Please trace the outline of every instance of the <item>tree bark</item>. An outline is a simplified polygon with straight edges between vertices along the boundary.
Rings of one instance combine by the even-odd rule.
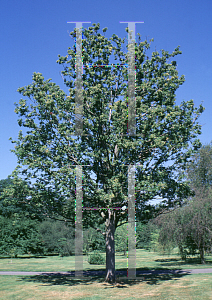
[[[204,252],[204,248],[202,246],[199,251],[200,251],[200,258],[201,264],[205,264]]]
[[[105,281],[110,283],[114,283],[116,278],[115,273],[115,242],[114,238],[115,232],[115,213],[114,211],[109,209],[108,212],[108,218],[106,221],[106,272]]]

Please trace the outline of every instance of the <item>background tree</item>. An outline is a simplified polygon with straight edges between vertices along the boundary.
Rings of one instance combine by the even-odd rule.
[[[197,190],[194,199],[185,206],[181,207],[176,210],[165,215],[159,217],[157,220],[160,229],[159,234],[159,243],[166,249],[173,245],[178,246],[182,259],[186,259],[187,255],[194,255],[198,252],[200,257],[200,261],[203,265],[205,263],[205,259],[204,255],[205,251],[211,250],[212,240],[212,197],[211,190],[204,194]]]
[[[2,194],[3,190],[7,187],[12,184],[12,180],[8,177],[5,179],[0,180],[0,196]]]
[[[83,234],[83,242],[84,252],[88,255],[90,251],[98,250],[99,251],[105,252],[105,240],[102,234],[101,234],[91,227],[87,228],[89,229],[84,229]],[[100,230],[104,231],[104,226],[100,226],[101,228]]]
[[[189,224],[190,225],[189,230],[192,238],[196,247],[199,251],[200,255],[201,263],[205,263],[204,254],[206,250],[211,248],[212,241],[211,239],[212,229],[212,225],[211,221],[212,217],[212,209],[211,211],[212,203],[211,193],[212,183],[212,142],[209,144],[203,145],[187,164],[186,170],[185,171],[186,177],[189,181],[191,188],[195,191],[195,196],[188,204],[189,208],[187,208],[191,220]]]
[[[45,254],[49,254],[56,253],[60,254],[62,256],[66,256],[73,255],[75,251],[74,246],[74,228],[72,228],[65,222],[57,221],[53,220],[49,219],[51,220],[46,220],[40,223],[39,226],[39,233],[41,234],[43,243],[44,244]]]
[[[190,218],[190,222],[187,226],[191,237],[196,247],[199,251],[201,263],[204,264],[205,260],[204,254],[206,250],[211,250],[212,240],[212,189],[210,188],[207,192],[199,190],[196,191],[194,199],[190,205],[188,205],[188,214]]]
[[[128,249],[128,238],[127,233],[128,231],[127,224],[123,224],[122,226],[118,227],[115,233],[115,243],[116,251],[121,252],[123,252],[123,255],[126,256],[126,252]]]
[[[9,176],[8,178],[0,181],[0,254],[5,255],[10,255],[15,256],[23,254],[44,254],[44,247],[41,236],[38,229],[39,225],[39,221],[41,221],[40,215],[36,214],[34,209],[27,204],[28,200],[27,201],[28,190],[29,188],[25,181],[21,179],[11,179]]]
[[[17,212],[17,209],[13,206],[11,207],[7,201],[6,206],[4,202],[4,197],[7,196],[5,192],[4,193],[5,189],[6,189],[12,186],[12,179],[8,177],[8,178],[0,180],[0,215],[6,217],[10,216],[10,215],[15,212],[13,211]]]
[[[211,249],[212,241],[212,198],[211,194],[212,188],[212,145],[210,144],[201,147],[198,151],[187,164],[184,174],[194,192],[194,196],[185,201],[184,206],[175,211],[162,217],[159,217],[157,221],[161,229],[159,239],[161,244],[166,248],[169,242],[175,243],[179,248],[182,258],[186,259],[187,254],[195,254],[197,250],[199,251],[201,263],[205,263],[204,252]]]
[[[9,255],[17,257],[18,255],[29,254],[44,254],[44,245],[42,240],[42,236],[39,233],[38,226],[38,222],[34,220],[34,221],[30,220],[26,218],[7,218],[0,216],[0,255]]]
[[[39,203],[35,203],[29,199],[31,199],[32,189],[29,184],[24,180],[17,176],[17,171],[14,171],[13,174],[6,179],[0,181],[0,215],[5,216],[3,217],[9,218],[17,216],[21,219],[23,216],[32,220],[37,220],[42,221],[46,216],[45,211],[40,209]]]
[[[187,255],[194,255],[197,249],[192,239],[187,225],[190,220],[185,207],[181,208],[178,208],[178,210],[171,211],[170,213],[159,216],[155,221],[159,228],[159,232],[158,241],[161,247],[164,252],[170,252],[173,248],[178,247],[180,255],[182,259],[186,260]]]
[[[175,93],[177,89],[184,81],[184,76],[178,77],[176,62],[170,59],[181,53],[178,46],[171,54],[163,50],[161,56],[158,51],[153,52],[151,59],[146,55],[150,45],[147,41],[141,42],[140,36],[135,44],[136,52],[135,62],[136,72],[136,136],[127,135],[128,111],[128,71],[124,65],[129,57],[122,50],[125,40],[120,38],[115,34],[109,39],[99,33],[100,24],[93,24],[94,27],[84,28],[82,44],[83,52],[83,64],[90,64],[84,68],[82,96],[83,102],[83,136],[74,136],[75,124],[75,103],[76,91],[74,82],[76,78],[75,67],[75,60],[76,46],[69,48],[67,56],[59,56],[58,63],[64,66],[62,73],[66,85],[69,89],[69,96],[64,93],[56,84],[44,79],[40,73],[33,73],[33,83],[17,90],[27,99],[21,99],[17,105],[15,111],[20,117],[18,124],[28,129],[25,135],[20,130],[14,152],[18,156],[19,171],[28,183],[34,177],[31,201],[39,205],[43,205],[42,209],[50,214],[57,214],[74,224],[75,170],[75,165],[87,165],[83,170],[83,202],[89,202],[92,207],[108,207],[108,210],[100,210],[92,212],[86,210],[83,214],[83,227],[94,224],[94,220],[100,224],[105,224],[105,232],[100,231],[106,238],[106,280],[111,282],[115,281],[115,251],[114,236],[116,228],[127,220],[127,210],[114,210],[113,207],[123,207],[128,201],[127,165],[139,163],[141,165],[136,171],[136,210],[138,217],[142,219],[145,215],[147,202],[157,195],[167,199],[162,205],[174,206],[190,193],[190,187],[176,175],[176,170],[183,168],[188,159],[202,145],[197,137],[201,133],[200,126],[196,121],[204,109],[201,104],[198,109],[194,107],[193,100],[182,102],[181,106],[175,105]],[[118,61],[120,67],[108,66],[112,56]],[[71,38],[76,39],[76,30],[70,33]],[[40,198],[47,199],[41,204]],[[65,209],[68,204],[70,209]]]
[[[136,226],[136,248],[141,249],[152,250],[156,249],[155,245],[157,244],[157,226],[150,221],[145,223],[139,222]]]
[[[212,142],[209,144],[203,145],[199,150],[192,158],[192,160],[188,162],[187,167],[185,171],[186,178],[190,180],[190,184],[192,188],[201,189],[205,188],[206,189],[212,186]]]

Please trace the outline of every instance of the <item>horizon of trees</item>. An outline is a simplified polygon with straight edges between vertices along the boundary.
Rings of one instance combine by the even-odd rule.
[[[202,146],[199,151],[188,164],[185,173],[196,194],[185,201],[184,205],[165,214],[160,215],[148,223],[137,222],[136,229],[136,248],[169,253],[176,247],[178,247],[181,258],[186,260],[188,256],[199,254],[201,263],[205,263],[205,253],[212,253],[212,186],[211,182],[212,166],[212,141],[211,144]],[[74,227],[70,227],[69,223],[56,220],[46,219],[45,216],[36,219],[34,213],[30,214],[29,210],[23,204],[23,195],[18,196],[19,202],[14,202],[9,205],[8,199],[4,204],[4,194],[10,194],[13,184],[13,180],[9,177],[0,181],[0,255],[8,255],[16,257],[24,254],[39,255],[46,255],[57,254],[61,256],[74,255]],[[103,236],[91,227],[83,230],[83,253],[88,255],[91,252],[97,250],[105,254],[105,245]],[[122,252],[125,257],[128,249],[127,240],[127,223],[118,228],[115,235],[116,251]],[[23,188],[18,191],[23,193]],[[33,208],[31,212],[36,212]]]

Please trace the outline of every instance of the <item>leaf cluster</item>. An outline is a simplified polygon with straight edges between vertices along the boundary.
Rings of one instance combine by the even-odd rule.
[[[20,116],[19,125],[28,129],[25,136],[20,130],[17,141],[11,141],[17,145],[13,151],[17,156],[21,174],[29,184],[33,178],[36,180],[31,191],[32,202],[41,207],[47,214],[56,216],[57,214],[74,222],[73,210],[75,203],[75,165],[83,165],[83,203],[90,203],[90,207],[119,207],[115,214],[116,225],[127,220],[127,210],[119,209],[127,205],[128,197],[128,165],[140,165],[136,170],[136,209],[140,219],[144,218],[151,210],[147,203],[157,195],[164,198],[164,206],[172,206],[183,201],[191,192],[187,183],[182,181],[177,172],[184,168],[191,155],[197,151],[201,145],[197,137],[201,132],[201,126],[197,123],[197,119],[204,109],[202,105],[198,108],[194,107],[193,99],[187,102],[183,101],[180,106],[175,104],[175,92],[184,81],[184,76],[179,77],[174,57],[181,53],[178,46],[172,53],[162,50],[160,55],[158,51],[153,52],[151,58],[146,55],[151,43],[141,40],[140,35],[135,43],[136,93],[136,136],[130,136],[127,131],[128,117],[128,70],[126,66],[130,59],[123,49],[125,41],[114,34],[109,39],[99,33],[100,24],[93,24],[93,26],[83,30],[82,50],[84,70],[82,77],[82,89],[80,93],[83,107],[83,135],[77,136],[73,135],[76,129],[75,114],[78,108],[76,102],[76,92],[79,81],[75,66],[82,63],[77,59],[78,51],[78,43],[80,34],[76,30],[70,33],[72,38],[76,39],[76,43],[66,56],[59,56],[58,63],[64,67],[62,73],[65,85],[69,88],[69,95],[65,94],[58,85],[46,79],[39,73],[33,73],[32,84],[18,89],[19,93],[26,98],[20,100],[16,106],[15,113]],[[95,214],[99,222],[104,222],[108,217],[108,211],[99,210]],[[85,222],[93,224],[96,217],[86,210],[83,214]],[[109,64],[113,56],[119,66]],[[40,199],[45,199],[42,205]]]

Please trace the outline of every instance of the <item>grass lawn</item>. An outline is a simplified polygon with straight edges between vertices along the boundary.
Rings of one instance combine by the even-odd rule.
[[[40,271],[38,272],[46,271],[55,272],[59,271],[63,272],[75,270],[75,257],[73,256],[60,258],[59,256],[30,257],[26,255],[19,258],[13,258],[11,263],[11,258],[0,258],[0,271]],[[136,268],[139,269],[183,269],[206,268],[212,268],[212,256],[206,256],[206,264],[203,265],[199,263],[199,259],[195,257],[188,259],[187,262],[182,261],[177,254],[167,255],[161,255],[157,253],[153,252],[149,252],[141,249],[136,249]],[[121,269],[127,269],[127,257],[125,257],[120,253],[116,253],[116,270]],[[83,264],[84,266],[84,270],[105,269],[105,265],[90,265],[87,261],[87,256],[83,256],[84,260]]]
[[[3,300],[22,300],[37,299],[41,300],[46,299],[94,299],[142,299],[175,300],[173,299],[186,300],[207,300],[212,299],[212,274],[196,274],[194,275],[186,275],[181,277],[169,278],[157,278],[156,282],[148,278],[144,278],[143,281],[122,282],[118,283],[113,286],[103,282],[103,279],[86,280],[86,282],[80,282],[69,277],[50,277],[36,278],[36,276],[27,276],[23,277],[19,276],[0,276],[0,299]]]
[[[105,283],[103,277],[95,277],[84,280],[76,279],[69,276],[0,276],[0,300],[49,299],[120,299],[154,299],[169,300],[176,299],[205,300],[212,299],[212,274],[175,275],[152,275],[140,277],[140,280],[128,280],[118,279],[116,284],[112,285]],[[74,257],[65,257],[62,259],[58,257],[49,257],[37,258],[25,256],[21,258],[13,259],[12,264],[9,258],[0,258],[0,271],[73,271],[75,262]],[[138,269],[163,269],[212,268],[212,256],[206,256],[206,265],[200,265],[196,259],[192,259],[186,263],[180,260],[178,256],[174,255],[166,256],[155,253],[142,250],[136,250],[136,265]],[[127,259],[123,256],[117,253],[116,258],[116,269],[127,269]],[[84,269],[104,269],[105,266],[89,265],[84,256]]]

